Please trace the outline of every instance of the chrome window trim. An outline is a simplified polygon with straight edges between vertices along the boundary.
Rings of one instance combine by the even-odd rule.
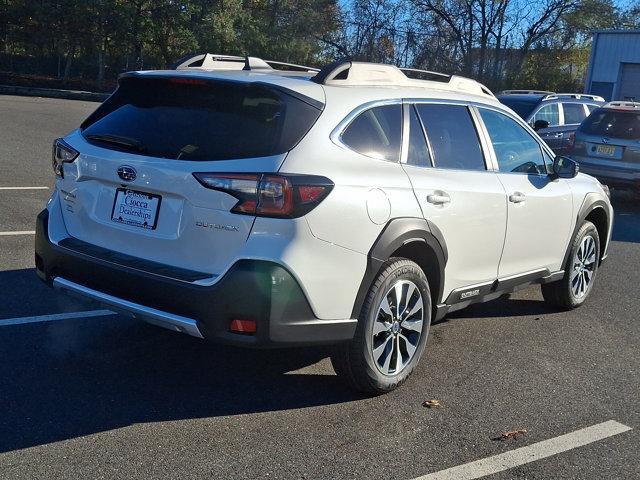
[[[400,161],[401,164],[407,164],[410,130],[410,118],[409,109],[406,104],[402,104],[402,135]]]
[[[389,99],[372,101],[360,105],[347,114],[330,133],[329,137],[332,142],[339,147],[362,156],[366,158],[393,163],[399,163],[403,155],[404,129],[404,117],[402,113],[401,117],[403,122],[401,126],[401,148],[399,154],[399,158],[395,160],[388,160],[366,155],[353,149],[342,141],[342,136],[344,132],[355,119],[362,113],[370,109],[381,106],[394,105],[398,105],[402,106],[403,100],[399,98],[397,99]]]
[[[432,147],[427,135],[424,125],[416,109],[414,104],[408,103],[403,103],[403,107],[405,127],[406,143],[403,143],[404,151],[400,162],[405,166],[424,168],[435,168],[434,161],[434,157]],[[414,112],[418,120],[429,155],[429,166],[410,165],[407,163],[410,138],[411,118],[411,111]]]
[[[487,169],[495,172],[499,171],[497,160],[489,134],[480,116],[479,109],[475,106],[470,106],[469,108],[477,131],[479,136],[481,147],[485,160],[485,165]]]

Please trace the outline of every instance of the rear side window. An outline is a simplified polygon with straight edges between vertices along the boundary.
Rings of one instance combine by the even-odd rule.
[[[540,110],[539,109],[531,120],[531,124],[533,124],[539,120],[543,120],[548,122],[550,126],[559,126],[559,109],[558,104],[554,103],[543,106]]]
[[[468,108],[464,106],[452,105],[422,104],[416,107],[425,129],[434,156],[433,160],[435,167],[451,169],[476,170],[486,170],[485,164],[478,137]]]
[[[114,95],[83,123],[82,132],[87,141],[99,146],[139,154],[178,160],[203,161],[262,157],[285,153],[295,146],[316,121],[322,110],[305,100],[268,86],[237,82],[201,80],[179,77],[175,78],[124,78]]]
[[[586,117],[586,116],[583,104],[569,103],[563,103],[564,119],[564,124],[567,125],[574,124],[578,124],[582,122]]]
[[[341,135],[342,142],[355,151],[367,156],[383,160],[398,161],[400,152],[402,120],[402,108],[399,104],[374,107],[363,112],[352,121]]]
[[[409,141],[407,157],[407,164],[412,166],[427,167],[431,167],[431,160],[422,127],[414,106],[410,106],[410,124]]]
[[[625,139],[640,139],[640,112],[633,112],[598,109],[593,112],[581,125],[580,130],[586,134],[620,138]]]

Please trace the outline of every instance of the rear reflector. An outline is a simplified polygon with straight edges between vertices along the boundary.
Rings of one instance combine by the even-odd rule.
[[[255,320],[247,320],[233,319],[230,324],[230,331],[236,333],[252,333],[250,334],[256,333],[257,327]]]
[[[331,191],[334,186],[333,182],[324,177],[309,175],[277,174],[227,173],[194,173],[195,178],[206,188],[222,191],[235,197],[238,201],[231,210],[235,213],[269,217],[290,218],[296,218],[304,215],[317,206]]]

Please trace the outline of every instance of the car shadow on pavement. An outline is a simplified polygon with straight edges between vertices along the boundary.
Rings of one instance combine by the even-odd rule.
[[[102,317],[0,327],[0,453],[78,437],[138,423],[224,416],[326,405],[361,399],[337,379],[328,363],[315,364],[327,357],[329,350],[325,348],[276,350],[249,350],[221,346],[115,315]]]

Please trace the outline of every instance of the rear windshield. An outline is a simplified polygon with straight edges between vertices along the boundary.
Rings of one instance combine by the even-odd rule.
[[[633,112],[602,109],[597,109],[584,121],[580,127],[581,131],[587,134],[627,139],[640,139],[640,112]]]
[[[526,119],[533,110],[535,106],[539,103],[539,99],[532,100],[530,99],[519,99],[507,96],[499,96],[498,100],[510,108],[520,116],[521,118]]]
[[[306,102],[304,97],[267,85],[226,81],[212,81],[187,78],[134,78],[122,78],[118,90],[81,125],[83,137],[91,143],[102,147],[144,155],[181,160],[204,161],[261,157],[285,153],[294,147],[308,131],[321,113],[318,107]]]

